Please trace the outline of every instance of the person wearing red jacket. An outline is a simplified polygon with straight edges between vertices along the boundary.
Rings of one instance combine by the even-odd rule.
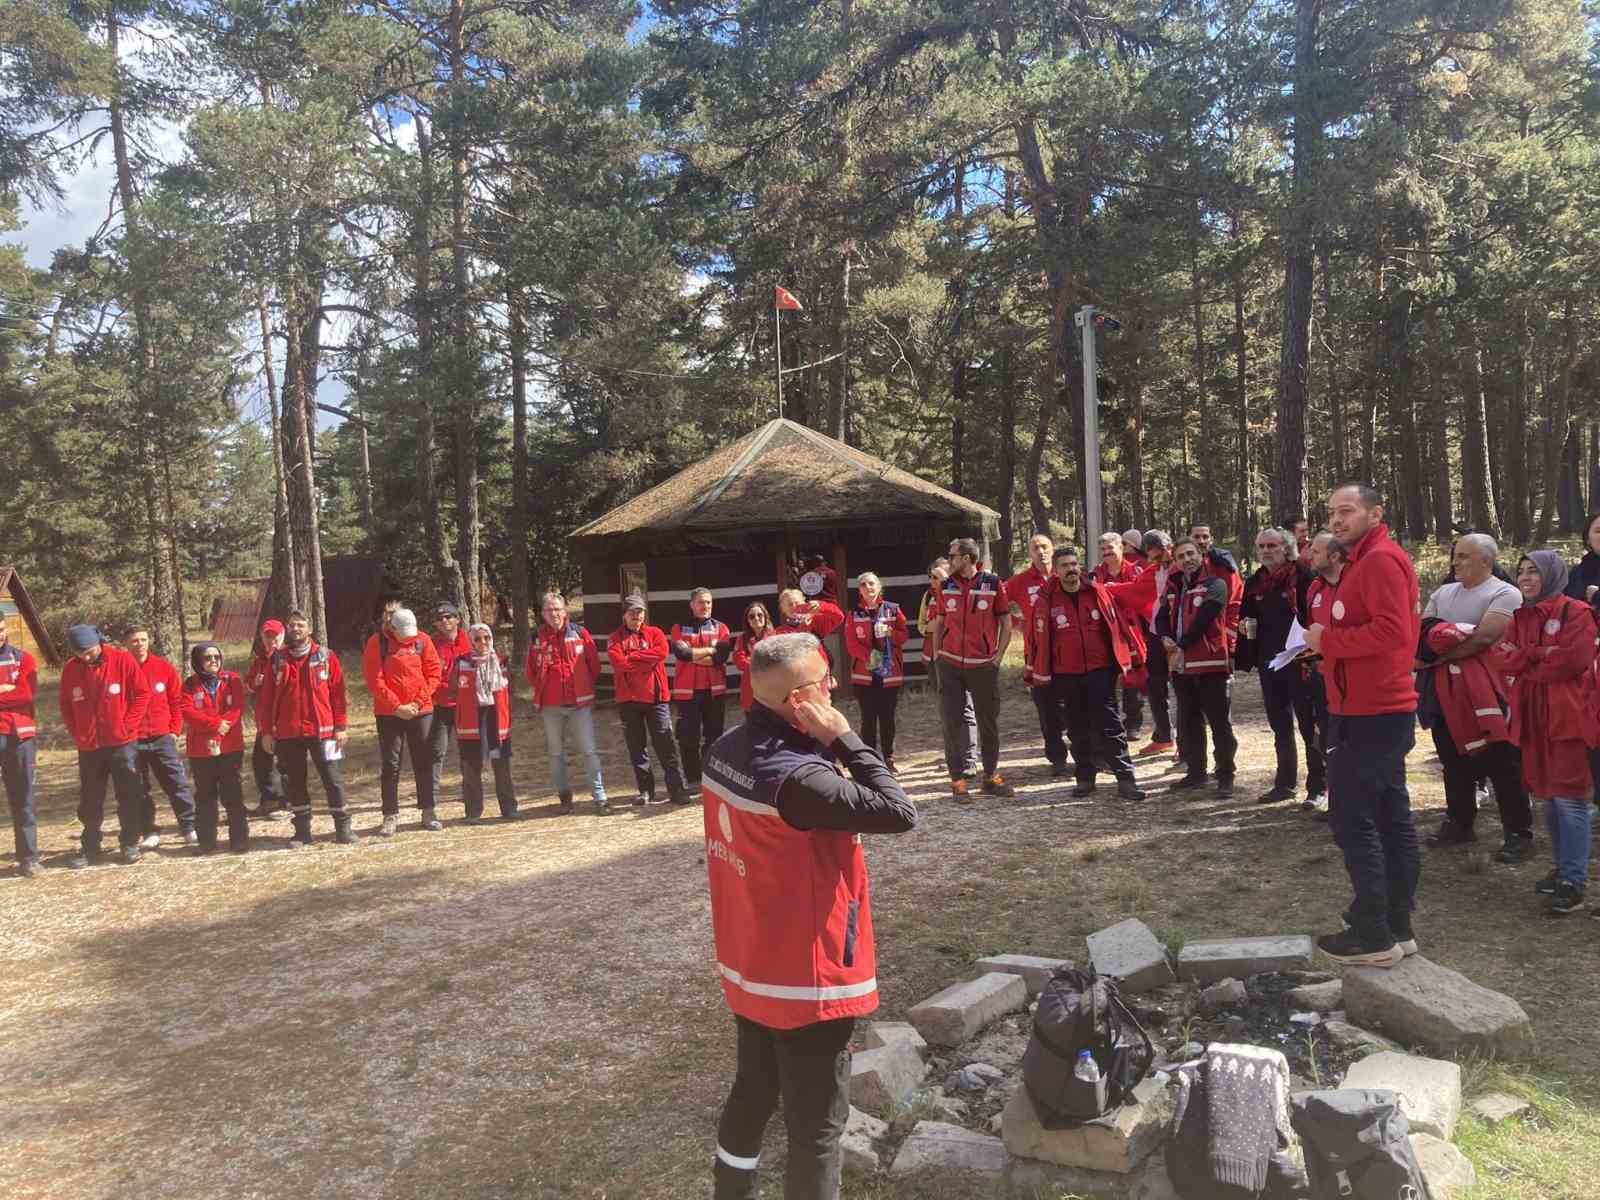
[[[845,621],[845,615],[838,605],[828,600],[808,599],[798,588],[780,591],[778,599],[780,617],[777,632],[784,633],[805,632],[823,640],[842,627]]]
[[[102,639],[96,627],[78,624],[68,629],[67,639],[72,658],[64,665],[59,690],[59,706],[64,724],[77,746],[80,792],[77,816],[82,826],[79,852],[67,862],[70,869],[83,869],[100,857],[106,785],[111,783],[116,798],[121,862],[132,864],[141,859],[142,800],[134,747],[149,704],[149,690],[138,664],[130,653]]]
[[[262,735],[265,727],[259,707],[259,696],[267,674],[271,655],[284,644],[284,624],[275,618],[262,622],[249,666],[244,676],[244,685],[252,703],[251,711],[255,726],[251,755],[251,767],[258,794],[258,804],[250,815],[257,817],[272,817],[279,813],[288,814],[289,808],[276,758],[262,747]]]
[[[858,577],[859,604],[851,611],[846,626],[845,646],[852,665],[851,680],[861,709],[862,739],[873,750],[879,750],[892,773],[897,775],[894,760],[896,706],[904,679],[903,647],[909,636],[909,625],[900,606],[884,598],[881,581],[875,573],[865,572]]]
[[[141,788],[141,847],[150,851],[160,846],[160,832],[149,778],[152,772],[169,800],[186,846],[197,845],[193,791],[177,742],[183,731],[180,693],[182,684],[177,671],[166,658],[152,654],[150,629],[135,625],[124,635],[124,644],[139,664],[151,697],[139,730],[135,753]]]
[[[492,627],[484,623],[472,624],[467,635],[471,649],[467,654],[454,657],[449,678],[457,688],[453,701],[462,777],[466,824],[475,825],[481,821],[484,805],[482,775],[485,758],[490,762],[501,819],[516,820],[518,811],[511,771],[511,680],[504,658],[496,652]]]
[[[744,614],[744,628],[735,636],[730,660],[735,669],[741,674],[740,699],[742,711],[747,715],[754,702],[749,673],[751,652],[760,641],[776,632],[773,627],[770,615],[765,605],[759,601],[752,601],[746,608]]]
[[[962,538],[950,542],[951,572],[942,585],[932,639],[941,674],[941,708],[945,757],[953,794],[959,803],[970,804],[973,800],[962,772],[968,757],[964,743],[969,728],[965,720],[966,699],[970,696],[977,723],[985,794],[1010,797],[1015,792],[999,772],[999,665],[1013,632],[1010,607],[997,574],[981,569],[981,552],[975,539]]]
[[[1411,919],[1420,868],[1420,847],[1406,786],[1405,759],[1413,745],[1417,697],[1412,670],[1420,629],[1419,587],[1415,569],[1403,549],[1388,536],[1380,493],[1366,484],[1344,484],[1329,494],[1329,528],[1347,551],[1347,563],[1324,619],[1316,610],[1305,637],[1310,650],[1321,655],[1329,702],[1328,771],[1331,822],[1355,893],[1346,930],[1318,938],[1318,946],[1336,962],[1389,968],[1416,949]]]
[[[11,815],[19,874],[25,877],[37,876],[43,870],[38,853],[36,813],[36,728],[34,701],[38,685],[36,664],[31,654],[12,644],[4,617],[0,615],[0,778],[6,793]]]
[[[680,805],[692,802],[679,760],[679,745],[674,741],[669,700],[670,691],[665,664],[670,653],[668,636],[660,629],[647,624],[647,604],[642,596],[633,592],[623,603],[623,624],[607,640],[607,655],[612,666],[615,693],[626,746],[637,785],[636,807],[656,802],[651,756],[651,745],[661,763],[670,802]]]
[[[610,812],[594,730],[592,708],[600,667],[598,650],[588,630],[571,622],[563,595],[552,591],[543,597],[540,627],[529,648],[525,671],[532,690],[533,707],[542,717],[547,748],[562,813],[573,812],[574,804],[566,759],[567,733],[572,732],[585,763],[596,813],[603,814]]]
[[[241,774],[243,758],[244,683],[238,673],[224,669],[221,648],[208,640],[191,649],[192,674],[184,683],[179,696],[180,714],[186,728],[186,753],[195,783],[195,811],[199,853],[210,854],[218,851],[219,804],[227,816],[229,850],[241,854],[249,849],[248,819],[244,806]]]
[[[1565,595],[1569,568],[1555,551],[1533,551],[1519,561],[1516,580],[1525,602],[1513,618],[1500,650],[1502,666],[1513,688],[1512,735],[1522,749],[1522,775],[1529,793],[1544,798],[1555,869],[1536,889],[1549,896],[1548,911],[1557,916],[1579,911],[1584,904],[1592,831],[1593,784],[1587,750],[1595,735],[1594,698],[1590,685],[1595,661],[1596,623],[1590,605]]]
[[[368,639],[363,654],[364,680],[373,700],[380,746],[382,820],[377,832],[379,837],[394,837],[398,829],[400,768],[403,753],[409,751],[420,816],[420,829],[432,831],[443,829],[435,811],[433,746],[430,739],[434,698],[440,686],[441,668],[439,656],[430,638],[418,630],[415,614],[404,607],[394,610],[387,623]]]
[[[440,682],[433,698],[433,710],[429,731],[429,745],[432,758],[432,788],[436,803],[441,792],[443,771],[448,755],[451,737],[457,726],[457,690],[454,669],[456,661],[474,653],[468,634],[462,629],[459,608],[447,601],[440,601],[433,611],[434,627],[432,639],[440,664]]]
[[[1102,585],[1132,583],[1143,573],[1144,567],[1127,553],[1127,545],[1122,534],[1111,531],[1101,534],[1099,547],[1100,559],[1093,571],[1093,581]],[[1120,705],[1126,737],[1130,743],[1142,732],[1144,717],[1143,702],[1147,676],[1144,672],[1136,670],[1127,679],[1119,678]],[[1129,623],[1129,636],[1137,641],[1137,657],[1142,661],[1145,656],[1143,631],[1137,623]]]
[[[1029,567],[1012,575],[1003,586],[1012,622],[1023,632],[1024,661],[1023,684],[1034,705],[1051,777],[1060,779],[1068,773],[1068,752],[1061,723],[1061,709],[1052,701],[1049,688],[1036,686],[1032,670],[1033,659],[1031,615],[1035,602],[1050,580],[1054,547],[1050,537],[1043,533],[1036,533],[1029,539]],[[975,735],[976,723],[969,703],[965,711]],[[937,678],[932,658],[928,657],[930,678]],[[949,574],[948,565],[937,583],[940,588]]]
[[[1126,617],[1104,584],[1083,577],[1079,556],[1074,547],[1060,547],[1053,552],[1053,576],[1031,611],[1034,687],[1049,691],[1052,702],[1062,709],[1078,778],[1072,795],[1082,798],[1093,794],[1098,763],[1102,752],[1110,762],[1121,799],[1140,800],[1145,793],[1136,786],[1123,719],[1116,700],[1117,681],[1136,665],[1136,653]]]
[[[1194,538],[1184,537],[1172,544],[1174,567],[1156,624],[1178,700],[1179,742],[1187,769],[1185,776],[1168,789],[1178,793],[1203,788],[1207,782],[1207,726],[1211,734],[1215,756],[1215,795],[1224,800],[1233,796],[1237,742],[1231,723],[1231,689],[1239,610],[1227,574],[1220,574],[1214,559],[1203,556]]]
[[[673,659],[672,696],[676,720],[676,733],[686,784],[691,792],[699,790],[703,754],[722,733],[725,723],[726,666],[732,650],[732,636],[727,626],[711,616],[714,599],[711,590],[699,586],[690,592],[691,621],[674,625],[667,635]]]
[[[269,658],[267,675],[257,701],[264,749],[277,755],[283,774],[293,822],[290,848],[312,845],[311,808],[308,786],[308,759],[319,775],[335,825],[336,842],[346,845],[358,844],[361,838],[353,832],[340,769],[347,740],[347,697],[342,669],[336,654],[312,640],[310,620],[297,609],[286,616],[286,643]]]

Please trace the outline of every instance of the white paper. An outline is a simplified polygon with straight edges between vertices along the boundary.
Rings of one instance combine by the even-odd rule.
[[[1292,622],[1284,649],[1273,658],[1269,665],[1272,670],[1280,670],[1294,661],[1307,649],[1304,629],[1296,617]]]
[[[325,739],[323,743],[324,761],[331,762],[342,760],[344,751],[339,747],[337,739]]]

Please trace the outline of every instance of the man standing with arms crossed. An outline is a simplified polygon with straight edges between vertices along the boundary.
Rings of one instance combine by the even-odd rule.
[[[1329,705],[1328,764],[1331,821],[1355,892],[1347,930],[1317,938],[1319,949],[1343,964],[1391,967],[1416,948],[1410,917],[1420,872],[1420,850],[1406,786],[1405,757],[1413,745],[1417,696],[1411,671],[1420,630],[1419,584],[1411,560],[1388,535],[1380,494],[1369,485],[1349,484],[1336,488],[1329,496],[1329,526],[1349,558],[1325,616],[1318,605],[1305,639],[1310,650],[1321,655]]]
[[[63,667],[59,690],[61,718],[77,747],[80,790],[78,817],[82,827],[80,851],[67,864],[70,869],[83,869],[99,858],[107,782],[112,783],[117,805],[121,861],[129,865],[139,861],[142,812],[140,782],[135,760],[134,743],[149,703],[149,692],[138,663],[129,652],[103,641],[96,627],[78,624],[66,632],[72,657]]]
[[[123,642],[138,664],[149,692],[149,703],[137,734],[136,761],[141,787],[141,848],[152,851],[161,845],[155,803],[149,782],[152,773],[169,800],[186,846],[199,844],[195,824],[195,807],[191,782],[179,748],[179,736],[184,733],[181,707],[182,682],[172,662],[151,652],[151,630],[136,624],[126,633]]]
[[[1054,779],[1068,774],[1066,746],[1060,708],[1052,699],[1050,687],[1037,685],[1033,671],[1032,614],[1035,603],[1051,579],[1053,548],[1051,537],[1038,532],[1029,541],[1030,564],[1028,568],[1012,576],[1004,585],[1011,621],[1022,628],[1025,660],[1023,683],[1035,706],[1046,755]]]
[[[997,574],[980,569],[980,551],[975,539],[963,538],[950,542],[951,570],[936,599],[938,606],[932,639],[939,661],[945,756],[952,792],[959,803],[970,804],[973,800],[962,772],[968,756],[965,744],[969,735],[965,715],[966,699],[970,695],[977,722],[985,793],[1003,797],[1015,794],[999,772],[999,665],[1012,634],[1009,607]]]

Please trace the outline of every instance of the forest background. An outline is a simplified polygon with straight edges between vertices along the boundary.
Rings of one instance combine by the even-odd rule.
[[[517,655],[528,632],[530,591],[575,581],[565,536],[578,525],[776,414],[773,287],[787,287],[805,307],[784,317],[785,414],[995,507],[1011,557],[1034,529],[1082,529],[1082,370],[1072,312],[1093,303],[1123,322],[1101,346],[1102,485],[1108,526],[1179,529],[1205,518],[1226,544],[1309,507],[1336,478],[1371,478],[1390,500],[1389,521],[1409,543],[1485,528],[1520,546],[1578,532],[1600,493],[1600,5],[1572,0],[723,0],[10,0],[0,11],[0,543],[53,621],[143,617],[173,654],[225,578],[272,573],[274,604],[323,612],[319,551],[379,554],[413,598],[449,597],[477,616],[476,578],[509,603]],[[100,228],[38,270],[26,263],[27,215],[45,212],[95,163],[113,166]]]

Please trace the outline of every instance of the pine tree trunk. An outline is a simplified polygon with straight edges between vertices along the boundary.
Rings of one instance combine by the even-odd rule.
[[[1204,432],[1210,429],[1208,406],[1207,373],[1204,319],[1204,280],[1200,268],[1198,250],[1198,234],[1191,237],[1190,254],[1191,279],[1190,283],[1195,362],[1194,366],[1197,407],[1197,427]],[[1203,513],[1207,521],[1214,519],[1211,514],[1215,501],[1213,455],[1205,455],[1199,463],[1199,495],[1191,501],[1189,519],[1192,524],[1196,514]]]
[[[263,351],[263,364],[271,433],[274,480],[274,533],[267,609],[274,613],[283,613],[300,607],[296,576],[293,531],[289,516],[287,473],[285,468],[284,433],[280,419],[280,395],[277,383],[270,318],[265,293],[257,298]]]
[[[1253,470],[1248,420],[1247,333],[1245,319],[1244,271],[1242,262],[1236,252],[1232,279],[1236,389],[1237,449],[1239,484],[1235,521],[1235,532],[1242,545],[1253,545],[1255,531],[1251,515],[1251,482]],[[1303,362],[1300,374],[1302,406],[1303,404],[1304,366]],[[1238,221],[1235,217],[1234,234],[1238,234]],[[1304,434],[1301,426],[1302,460]],[[1274,484],[1274,500],[1278,490]]]
[[[1528,403],[1532,373],[1530,369],[1531,331],[1526,304],[1519,304],[1514,319],[1516,334],[1512,376],[1499,459],[1504,465],[1507,491],[1506,502],[1510,511],[1506,521],[1513,545],[1520,547],[1526,545],[1529,539],[1531,518],[1527,466],[1527,428],[1530,412]]]
[[[1325,344],[1326,383],[1330,427],[1329,431],[1331,451],[1328,481],[1329,488],[1348,479],[1348,451],[1344,395],[1338,380],[1338,355],[1335,349],[1331,282],[1326,249],[1321,252],[1320,274],[1322,297],[1322,311],[1320,340]]]
[[[531,631],[529,564],[529,469],[526,384],[528,333],[521,297],[508,282],[507,299],[512,380],[513,453],[512,466],[512,509],[508,519],[508,533],[511,541],[513,621],[513,664],[525,663]]]
[[[1145,413],[1143,362],[1142,357],[1134,360],[1128,386],[1130,411],[1127,426],[1127,470],[1128,486],[1131,494],[1132,526],[1142,531],[1147,528],[1146,522],[1149,511],[1145,501],[1143,464],[1142,460]]]
[[[1569,436],[1572,378],[1579,351],[1577,326],[1572,309],[1572,302],[1569,297],[1564,304],[1562,323],[1564,342],[1562,359],[1557,379],[1545,388],[1547,412],[1544,441],[1543,474],[1546,492],[1534,543],[1541,546],[1546,543],[1552,530],[1559,496],[1566,478],[1563,457]]]
[[[1008,345],[999,350],[1000,362],[998,395],[1000,408],[999,435],[999,478],[996,496],[996,507],[999,512],[1000,539],[1008,562],[1014,545],[1013,512],[1015,493],[1016,461],[1015,427],[1016,423],[1015,389],[1012,385],[1012,348]],[[1048,533],[1048,526],[1042,531]]]
[[[450,135],[452,243],[452,360],[453,395],[457,530],[457,558],[464,587],[457,602],[468,624],[481,620],[480,524],[476,432],[479,403],[479,373],[471,331],[467,229],[468,121],[466,89],[465,0],[451,0],[449,19],[449,63],[453,108]]]
[[[1461,459],[1463,505],[1468,528],[1496,533],[1499,525],[1488,475],[1489,452],[1487,442],[1487,425],[1481,348],[1478,343],[1476,325],[1471,325],[1466,358],[1466,375],[1462,392],[1461,423],[1462,454]]]

